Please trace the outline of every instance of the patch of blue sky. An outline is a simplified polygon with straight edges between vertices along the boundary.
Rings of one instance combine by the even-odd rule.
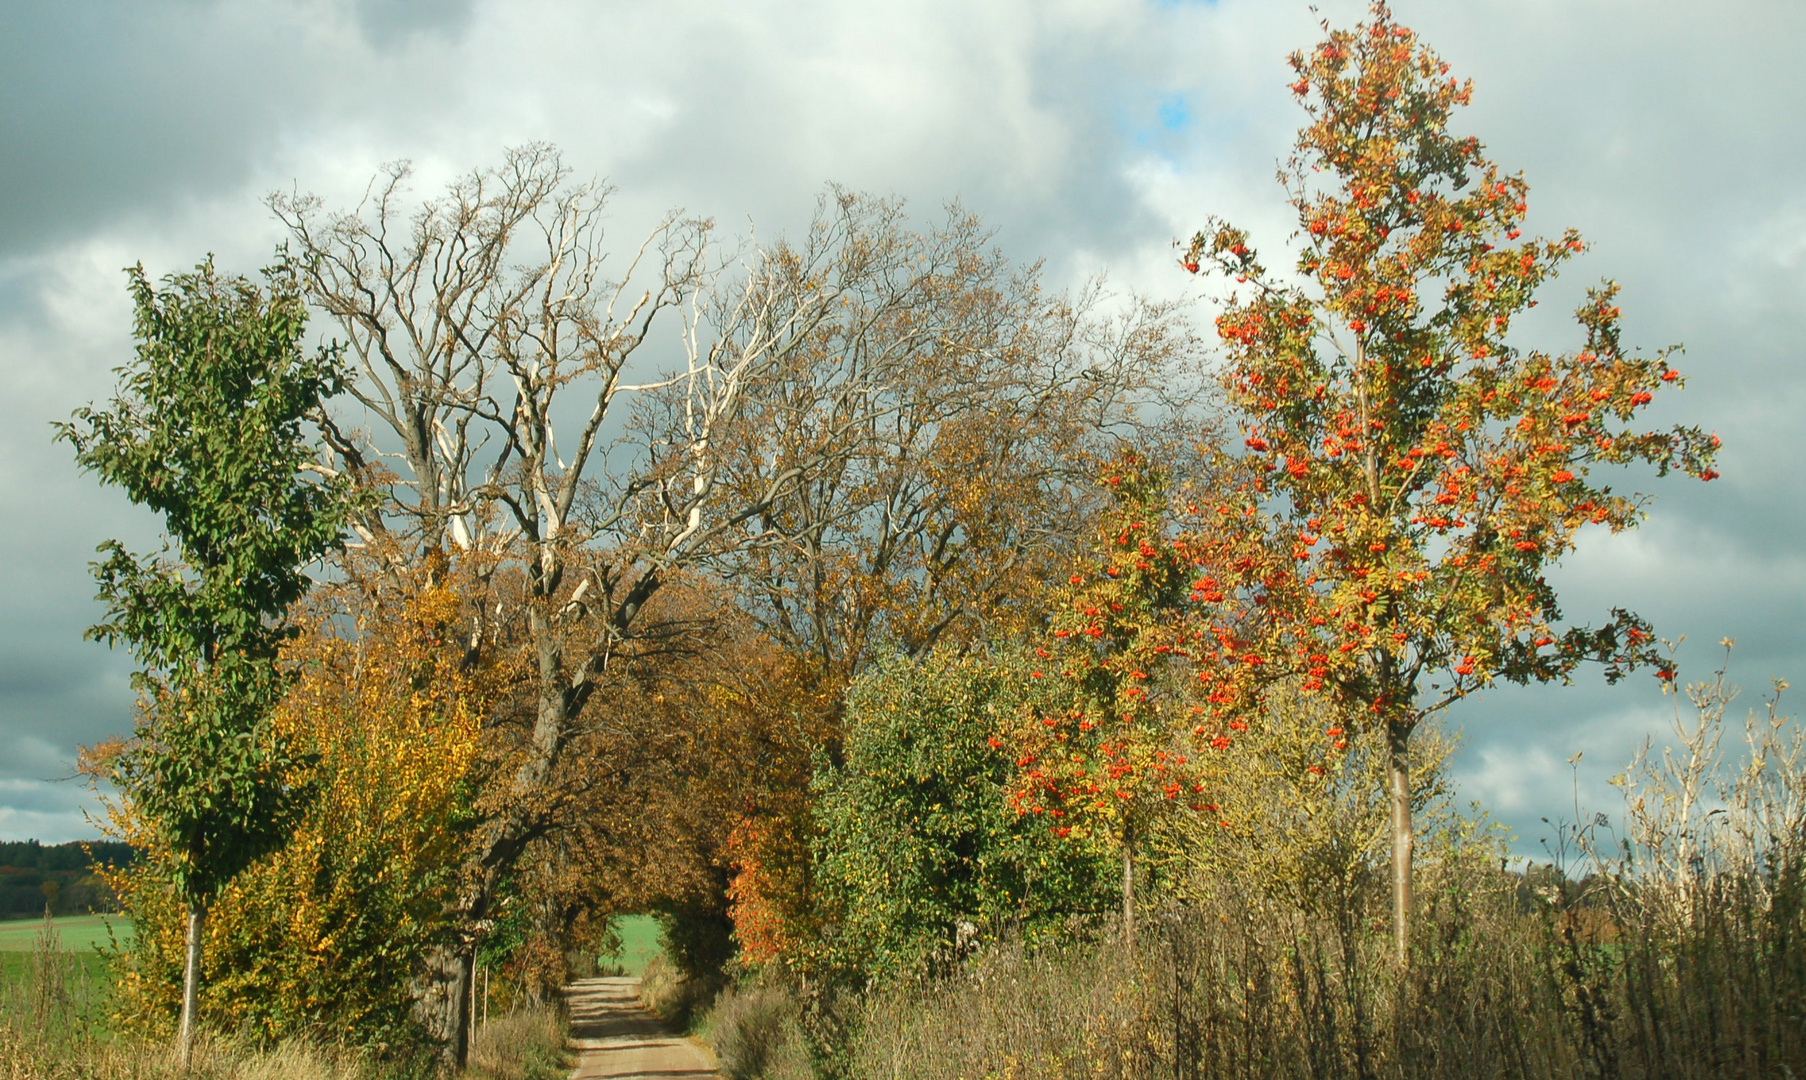
[[[1186,92],[1174,91],[1153,99],[1150,95],[1125,108],[1119,119],[1119,129],[1138,150],[1171,166],[1179,166],[1195,157],[1206,145],[1233,142],[1238,136],[1243,118],[1227,115],[1213,115],[1208,108],[1202,108]]]
[[[1181,145],[1188,140],[1189,129],[1193,127],[1194,117],[1187,96],[1180,91],[1166,95],[1150,103],[1147,98],[1128,106],[1119,121],[1120,127],[1136,146],[1171,161],[1181,156]]]
[[[1184,130],[1190,123],[1191,117],[1185,94],[1173,94],[1161,101],[1157,111],[1160,126],[1170,132],[1178,132]]]

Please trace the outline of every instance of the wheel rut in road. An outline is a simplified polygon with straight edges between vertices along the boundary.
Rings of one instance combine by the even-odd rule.
[[[638,978],[601,978],[576,981],[564,990],[571,1022],[571,1043],[579,1056],[571,1080],[654,1078],[661,1080],[700,1080],[719,1076],[703,1049],[671,1031],[640,1004]]]

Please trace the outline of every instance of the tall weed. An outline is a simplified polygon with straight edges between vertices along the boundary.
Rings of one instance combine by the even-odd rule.
[[[802,1009],[794,991],[774,980],[752,980],[739,986],[726,987],[717,997],[699,1024],[700,1034],[714,1052],[722,1075],[729,1080],[809,1080],[814,1074],[802,1025]]]
[[[572,1059],[567,1050],[565,1018],[559,1010],[550,1005],[518,1011],[474,1029],[470,1052],[470,1067],[460,1080],[560,1080],[568,1074]]]

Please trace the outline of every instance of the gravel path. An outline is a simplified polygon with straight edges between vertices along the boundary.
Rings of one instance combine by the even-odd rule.
[[[595,1078],[656,1078],[667,1080],[715,1078],[719,1076],[704,1051],[689,1040],[673,1034],[638,1003],[638,978],[600,978],[577,981],[567,988],[566,995],[570,1013],[572,1044],[580,1054],[571,1080],[591,1080]]]

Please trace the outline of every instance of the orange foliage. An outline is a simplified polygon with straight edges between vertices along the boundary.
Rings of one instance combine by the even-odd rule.
[[[1647,622],[1619,608],[1601,626],[1567,626],[1546,572],[1589,527],[1624,530],[1640,521],[1643,503],[1593,479],[1603,467],[1638,463],[1711,480],[1718,439],[1692,426],[1661,430],[1639,426],[1656,394],[1683,384],[1668,351],[1645,356],[1623,346],[1615,284],[1594,288],[1577,312],[1582,344],[1557,355],[1514,346],[1509,327],[1561,264],[1584,248],[1578,234],[1522,239],[1529,185],[1484,157],[1479,139],[1449,132],[1454,110],[1469,103],[1473,90],[1378,2],[1366,25],[1333,31],[1313,50],[1290,58],[1307,118],[1283,177],[1300,232],[1295,276],[1269,272],[1244,231],[1215,220],[1195,236],[1182,261],[1190,272],[1205,264],[1236,285],[1216,325],[1225,350],[1224,385],[1245,437],[1223,469],[1238,481],[1199,500],[1193,543],[1262,632],[1241,641],[1224,640],[1202,658],[1233,680],[1292,678],[1329,698],[1349,726],[1383,733],[1391,755],[1396,920],[1402,957],[1410,907],[1409,739],[1423,720],[1494,682],[1565,682],[1583,660],[1603,664],[1609,682],[1644,664],[1666,680],[1674,675]],[[1247,537],[1262,541],[1265,555],[1247,553]]]
[[[725,852],[734,873],[727,891],[729,911],[741,960],[755,966],[796,954],[805,943],[802,931],[809,921],[797,908],[797,900],[806,893],[797,879],[806,872],[808,853],[788,821],[782,819],[743,818],[729,835]]]

